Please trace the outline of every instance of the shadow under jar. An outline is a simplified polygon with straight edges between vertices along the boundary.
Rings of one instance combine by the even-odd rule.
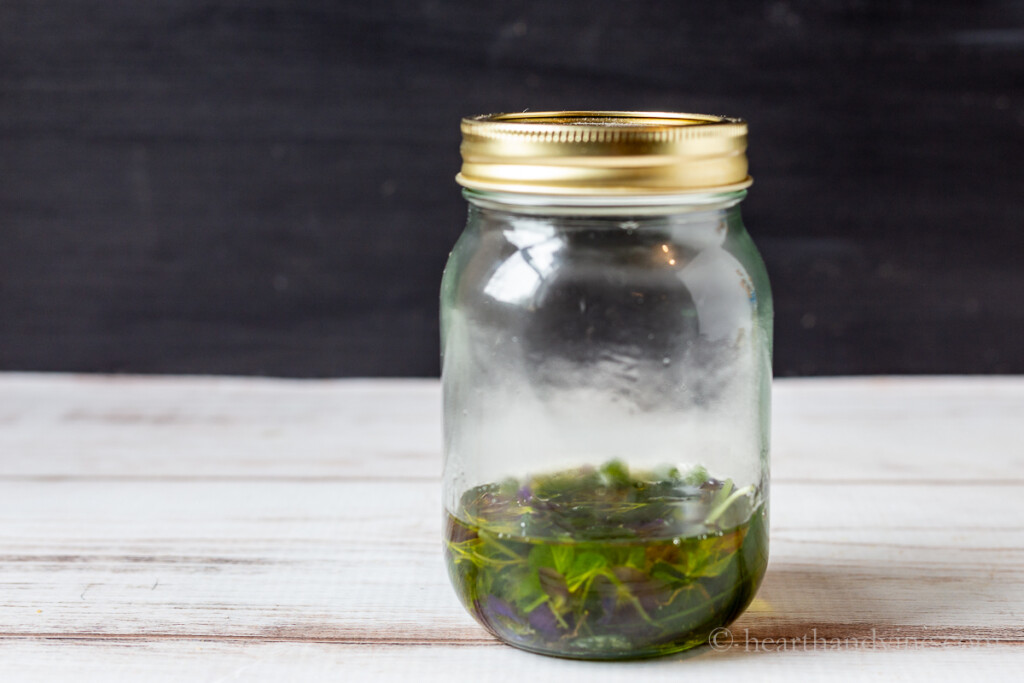
[[[768,548],[767,524],[772,316],[770,289],[762,260],[741,221],[740,204],[747,191],[746,124],[740,120],[687,114],[619,112],[555,112],[475,117],[462,121],[464,167],[458,178],[470,207],[467,225],[450,256],[441,290],[445,457],[444,462],[445,556],[456,593],[473,616],[499,639],[525,650],[572,658],[613,659],[655,656],[703,645],[713,629],[731,623],[751,602],[766,569]]]

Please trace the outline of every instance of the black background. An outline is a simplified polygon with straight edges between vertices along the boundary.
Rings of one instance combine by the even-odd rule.
[[[413,2],[114,0],[3,0],[0,4],[0,369],[258,374],[316,376],[433,374],[437,373],[437,291],[443,263],[464,222],[464,205],[456,184],[460,116],[482,112],[557,109],[676,110],[742,116],[750,121],[753,188],[744,206],[746,222],[766,258],[776,297],[776,371],[779,375],[1024,372],[1024,224],[1024,2],[716,1]]]

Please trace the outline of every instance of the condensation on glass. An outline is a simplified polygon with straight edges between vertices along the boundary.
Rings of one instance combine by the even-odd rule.
[[[495,636],[522,649],[568,657],[606,659],[654,656],[702,645],[714,629],[729,624],[748,605],[761,581],[767,559],[767,532],[772,306],[765,267],[741,220],[740,205],[747,192],[746,125],[742,120],[687,114],[616,112],[555,112],[474,117],[463,120],[463,168],[458,178],[468,203],[468,220],[446,266],[441,293],[444,441],[445,555],[456,593],[475,618]]]

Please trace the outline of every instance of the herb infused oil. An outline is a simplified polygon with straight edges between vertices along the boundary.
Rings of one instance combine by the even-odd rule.
[[[624,463],[614,460],[597,469],[588,467],[472,488],[464,494],[458,513],[448,514],[445,553],[450,576],[463,605],[494,635],[521,648],[547,654],[591,659],[654,656],[684,650],[704,643],[712,630],[735,619],[754,597],[767,563],[766,514],[755,486],[737,489],[731,482],[714,480],[700,467],[684,475],[669,467],[660,472],[630,472]]]

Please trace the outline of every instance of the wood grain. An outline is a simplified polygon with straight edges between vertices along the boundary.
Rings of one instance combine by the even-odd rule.
[[[967,675],[1007,676],[1024,662],[1024,447],[1017,427],[1024,410],[1022,378],[805,380],[776,382],[776,473],[771,492],[771,566],[758,598],[733,627],[733,647],[643,663],[601,666],[526,655],[494,642],[458,605],[441,564],[436,383],[421,381],[297,381],[208,378],[124,378],[0,375],[0,680],[317,680],[466,679],[521,680],[523,675],[574,680],[678,679],[682,675],[757,675],[765,679],[855,679],[854,673],[949,681]],[[257,448],[276,429],[274,447]]]

